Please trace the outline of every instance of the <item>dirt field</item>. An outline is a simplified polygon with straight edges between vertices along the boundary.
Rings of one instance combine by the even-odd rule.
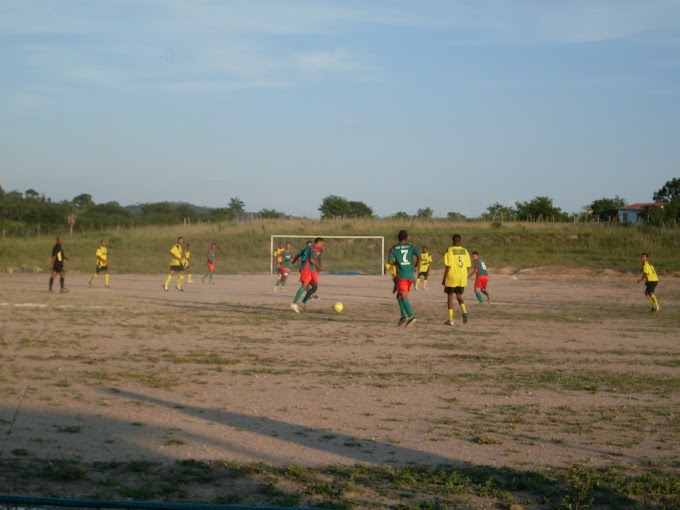
[[[284,293],[273,293],[273,276],[218,276],[214,286],[196,282],[181,291],[161,289],[163,276],[112,275],[110,289],[105,289],[101,277],[88,289],[88,275],[67,274],[68,294],[47,294],[47,275],[0,274],[0,450],[4,458],[26,454],[49,458],[79,457],[85,461],[198,459],[308,466],[367,464],[382,465],[469,463],[482,466],[542,469],[578,464],[587,466],[628,465],[635,471],[651,465],[676,472],[680,471],[680,279],[664,278],[656,291],[663,310],[653,315],[635,275],[595,276],[539,271],[531,273],[491,277],[492,306],[478,304],[470,285],[466,293],[470,322],[464,325],[457,307],[454,327],[445,326],[446,307],[439,274],[430,278],[428,291],[411,292],[411,303],[419,322],[411,329],[397,328],[398,310],[388,277],[322,275],[319,293],[322,299],[310,302],[308,311],[296,316],[288,306],[297,287],[292,281]],[[336,300],[345,303],[345,313],[338,315],[330,308]]]

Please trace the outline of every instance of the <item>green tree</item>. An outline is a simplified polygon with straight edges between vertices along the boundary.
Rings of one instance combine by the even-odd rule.
[[[411,218],[411,216],[407,213],[403,211],[399,211],[392,216],[393,219],[398,219],[402,220]]]
[[[258,212],[258,214],[261,218],[270,219],[277,219],[284,218],[285,214],[281,212],[277,211],[273,209],[262,209],[262,210]]]
[[[433,209],[429,207],[425,208],[419,208],[416,213],[416,218],[418,219],[422,219],[426,220],[432,218],[434,213]]]
[[[93,199],[91,194],[85,193],[78,195],[71,200],[73,204],[80,209],[85,209],[89,207],[94,205]]]
[[[232,197],[229,203],[228,210],[235,215],[241,214],[245,212],[245,203],[237,197]]]
[[[373,217],[373,211],[371,207],[362,202],[358,201],[348,201],[349,208],[347,216],[352,217]]]
[[[551,198],[544,196],[540,196],[526,202],[516,202],[517,213],[519,218],[524,221],[531,220],[549,220],[554,219],[558,221],[563,221],[567,219],[567,215],[558,208],[554,206]]]
[[[486,212],[482,214],[482,218],[487,221],[508,221],[513,220],[517,213],[516,210],[510,207],[501,204],[497,202],[495,202],[487,208]]]
[[[655,193],[654,193],[653,197],[654,201],[667,203],[680,198],[680,178],[674,178],[669,181],[667,181],[665,185]]]
[[[465,220],[466,216],[460,213],[452,211],[451,211],[447,213],[447,220],[454,221],[458,221]]]
[[[595,200],[589,205],[593,215],[603,221],[610,221],[617,216],[619,208],[626,205],[626,200],[616,195],[614,198],[603,198]]]
[[[329,219],[347,216],[349,211],[349,201],[343,197],[332,195],[328,195],[323,200],[318,210],[321,212],[322,219]]]

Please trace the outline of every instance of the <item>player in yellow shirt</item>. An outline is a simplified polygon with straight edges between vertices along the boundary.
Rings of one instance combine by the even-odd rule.
[[[651,312],[658,312],[660,308],[658,300],[655,295],[655,289],[658,283],[658,276],[653,266],[649,261],[648,253],[641,253],[642,269],[643,275],[638,279],[638,283],[644,281],[646,282],[645,295],[652,305]]]
[[[191,252],[191,244],[187,242],[186,248],[183,252],[182,263],[185,272],[187,276],[187,283],[192,284],[193,282],[191,276],[191,268],[190,264]]]
[[[432,257],[428,250],[427,245],[422,247],[420,263],[414,289],[419,290],[418,286],[421,278],[423,279],[423,290],[427,290],[427,283],[429,272],[429,268],[433,261]]]
[[[283,261],[284,243],[279,243],[278,248],[274,250],[272,257],[273,257],[273,265],[277,271],[277,280],[274,288],[274,292],[277,292],[279,289],[283,275],[280,269]]]
[[[176,244],[171,248],[170,253],[171,257],[170,262],[170,271],[163,285],[164,290],[168,292],[168,286],[175,272],[180,272],[177,281],[177,290],[183,291],[181,286],[184,278],[184,267],[182,263],[183,257],[183,251],[182,247],[184,242],[182,237],[179,237]]]
[[[105,287],[109,288],[109,279],[108,256],[107,244],[106,240],[102,239],[100,243],[100,247],[96,251],[96,266],[95,271],[91,277],[88,284],[91,288],[93,282],[97,277],[100,272],[105,272]]]
[[[448,319],[444,324],[452,326],[454,325],[453,295],[455,294],[462,311],[463,323],[468,323],[468,316],[463,298],[463,294],[466,284],[467,286],[468,271],[471,266],[471,261],[469,253],[465,248],[461,246],[461,236],[455,233],[452,237],[452,246],[450,246],[444,256],[445,271],[442,283],[445,288],[444,290],[447,295],[448,315]]]
[[[388,274],[388,270],[390,272],[393,283],[393,288],[392,293],[396,295],[397,289],[396,277],[397,275],[397,268],[395,265],[388,262],[385,266],[385,274]]]

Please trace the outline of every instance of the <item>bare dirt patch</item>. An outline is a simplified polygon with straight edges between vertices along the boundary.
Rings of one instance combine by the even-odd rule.
[[[322,275],[319,301],[311,301],[307,312],[297,315],[288,308],[296,286],[275,295],[271,276],[220,276],[216,285],[186,284],[184,292],[162,290],[162,276],[113,275],[108,290],[99,279],[88,289],[86,275],[69,274],[70,294],[46,294],[46,275],[0,275],[0,353],[0,449],[5,460],[19,457],[78,458],[85,462],[150,461],[164,463],[187,460],[307,466],[352,465],[388,466],[458,464],[522,470],[549,469],[571,466],[623,466],[638,472],[652,466],[678,474],[680,434],[680,281],[665,277],[658,287],[662,313],[652,314],[635,277],[579,275],[564,270],[551,276],[543,272],[491,276],[492,306],[478,304],[470,286],[466,294],[471,321],[463,325],[457,308],[454,327],[445,327],[446,309],[438,275],[430,277],[429,290],[410,293],[418,323],[411,329],[397,328],[398,311],[388,278]],[[331,311],[334,301],[343,301],[346,311],[339,315]]]

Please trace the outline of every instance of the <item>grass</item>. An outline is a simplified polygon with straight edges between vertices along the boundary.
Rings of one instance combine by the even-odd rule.
[[[32,487],[42,487],[45,494],[111,500],[131,498],[135,500],[184,501],[199,503],[336,508],[471,508],[508,508],[512,503],[525,505],[529,508],[550,509],[602,508],[668,510],[680,508],[680,476],[669,471],[650,469],[642,473],[614,465],[606,468],[590,468],[576,465],[547,471],[513,469],[466,465],[379,467],[358,464],[351,466],[304,467],[292,464],[281,467],[259,464],[186,460],[164,463],[142,461],[86,463],[79,459],[49,459],[24,454],[0,462],[0,493],[17,492],[17,486],[29,492]],[[80,492],[84,480],[88,482],[88,492]]]
[[[107,238],[112,272],[135,274],[157,274],[167,271],[169,249],[180,235],[192,244],[194,275],[200,274],[204,268],[204,255],[212,242],[217,244],[217,273],[226,274],[268,272],[270,265],[270,238],[271,234],[322,235],[376,235],[385,237],[387,246],[394,242],[396,234],[402,228],[408,229],[414,244],[427,245],[433,254],[443,253],[450,244],[451,233],[457,232],[463,236],[463,246],[479,251],[491,267],[509,266],[519,269],[541,265],[558,265],[596,269],[609,268],[633,271],[639,271],[639,252],[648,251],[660,275],[680,271],[680,262],[675,255],[680,249],[680,229],[573,223],[508,223],[500,225],[478,222],[451,222],[443,220],[405,220],[360,219],[349,222],[344,220],[273,220],[239,223],[180,225],[173,227],[144,227],[104,231],[77,232],[65,241],[65,251],[70,258],[66,270],[88,272],[93,270],[94,253],[102,238]],[[52,246],[56,233],[38,238],[8,238],[0,240],[0,267],[35,266],[47,271]],[[352,241],[329,240],[324,259],[330,270],[356,270],[375,271],[375,256],[379,246],[373,241]],[[441,261],[435,256],[434,269],[442,269]],[[302,248],[300,240],[294,240],[294,249]],[[366,257],[370,251],[374,257]]]

